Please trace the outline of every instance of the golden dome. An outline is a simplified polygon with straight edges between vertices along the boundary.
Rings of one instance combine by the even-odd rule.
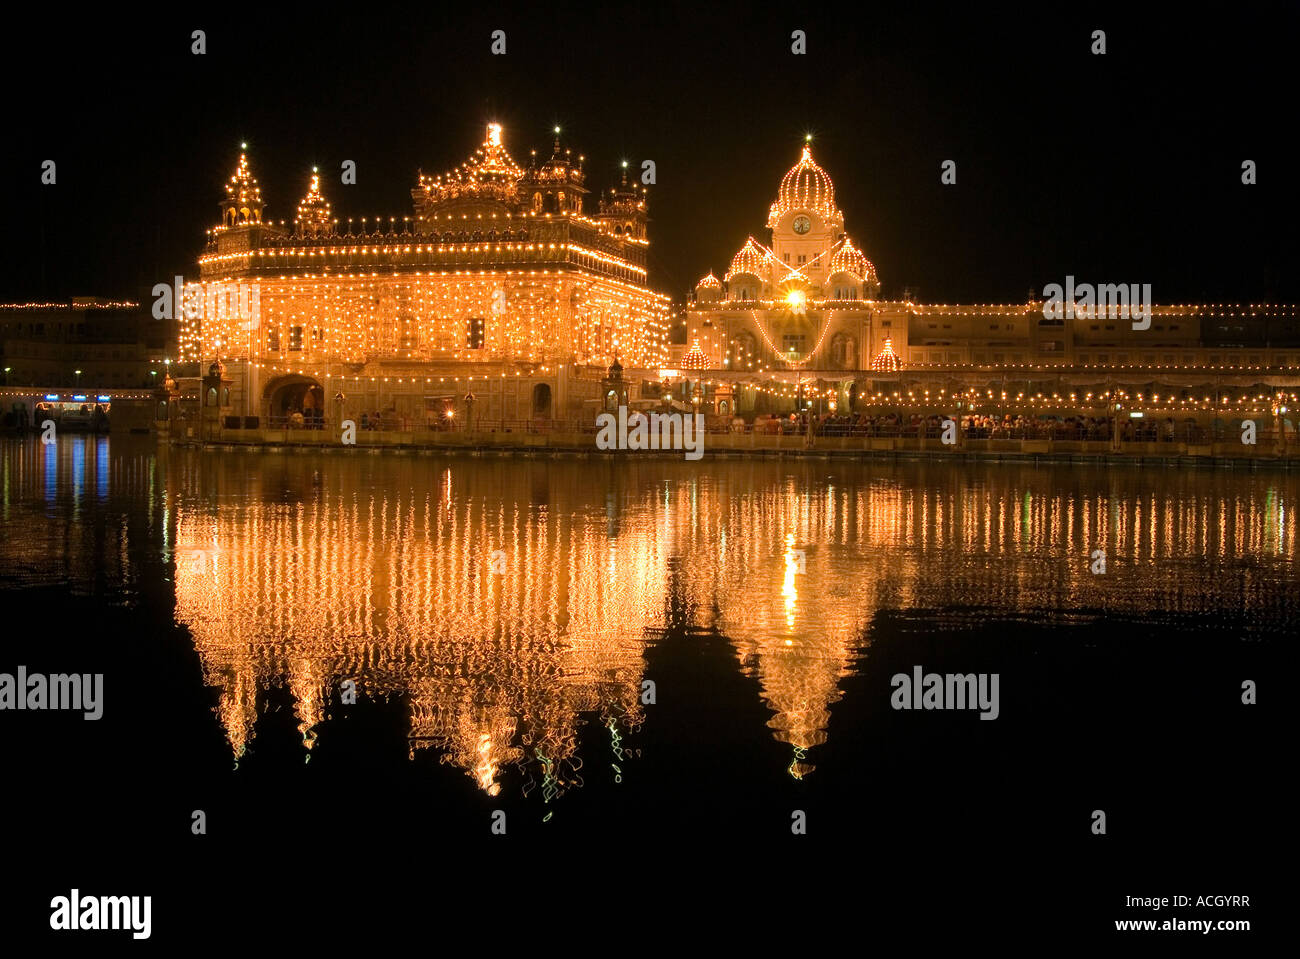
[[[767,264],[768,254],[758,246],[751,235],[746,243],[734,257],[727,272],[723,278],[729,282],[735,275],[748,274],[761,278],[765,275],[765,269]]]
[[[852,244],[851,238],[846,237],[843,244],[831,258],[829,269],[830,276],[839,273],[849,274],[860,280],[873,284],[879,284],[873,264]]]
[[[437,177],[421,176],[421,186],[426,194],[437,200],[484,196],[498,199],[514,197],[517,192],[517,183],[526,173],[512,158],[503,144],[502,129],[499,124],[488,124],[485,140],[466,162],[452,171]]]
[[[774,226],[778,218],[791,211],[800,210],[815,212],[837,222],[841,215],[835,206],[834,187],[829,175],[811,158],[811,145],[805,144],[800,160],[785,175],[781,183],[776,202],[771,205],[768,227]]]
[[[902,368],[901,360],[892,348],[892,338],[886,338],[882,349],[872,361],[872,370],[876,372],[897,372]]]
[[[696,289],[721,289],[721,282],[710,272],[697,283]]]
[[[691,370],[702,370],[706,368],[707,363],[707,359],[700,347],[698,338],[695,338],[691,348],[683,357],[681,364],[681,368]]]
[[[851,239],[846,237],[840,248],[835,252],[830,261],[829,268],[829,274],[846,273],[862,279],[867,269],[867,262],[864,256],[853,245]]]

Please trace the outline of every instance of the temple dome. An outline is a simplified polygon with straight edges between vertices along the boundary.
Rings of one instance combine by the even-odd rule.
[[[842,245],[831,258],[828,271],[832,275],[842,273],[851,275],[860,280],[874,279],[875,274],[874,267],[854,245],[850,239],[846,237]]]
[[[746,274],[761,278],[765,275],[768,255],[755,241],[751,235],[745,244],[733,258],[724,279],[729,281],[734,277],[742,274]]]
[[[872,371],[891,373],[900,371],[902,365],[901,360],[892,347],[892,338],[886,338],[882,349],[872,361]]]
[[[696,290],[709,289],[721,290],[721,283],[714,275],[711,271],[697,283]]]
[[[769,227],[774,226],[779,218],[789,212],[798,210],[815,212],[833,221],[840,222],[841,216],[835,205],[834,186],[828,174],[811,158],[811,146],[806,143],[799,161],[785,174],[780,186],[777,199],[772,205],[769,217]]]
[[[682,369],[695,370],[702,370],[706,368],[707,364],[707,359],[700,347],[699,339],[695,338],[691,348],[683,357],[681,364]]]

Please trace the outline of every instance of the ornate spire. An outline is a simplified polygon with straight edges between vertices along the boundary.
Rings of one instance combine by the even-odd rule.
[[[320,192],[320,177],[314,166],[309,191],[298,206],[296,225],[300,235],[316,235],[330,232],[332,222],[330,205]]]
[[[260,224],[264,205],[257,179],[253,176],[246,152],[247,144],[241,144],[241,152],[236,170],[226,185],[226,199],[222,202],[223,214],[223,224],[228,227],[237,225]]]

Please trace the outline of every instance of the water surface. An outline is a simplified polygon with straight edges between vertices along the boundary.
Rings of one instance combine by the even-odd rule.
[[[104,670],[108,704],[102,722],[21,713],[3,717],[23,737],[12,753],[33,772],[23,814],[41,827],[82,815],[85,783],[120,785],[94,814],[120,826],[76,848],[100,869],[129,845],[152,864],[178,854],[194,807],[209,810],[213,845],[247,849],[356,843],[381,851],[420,841],[486,843],[493,811],[507,813],[510,835],[567,850],[682,836],[758,849],[789,842],[792,809],[809,815],[809,844],[853,842],[865,857],[975,845],[986,858],[1056,844],[1075,870],[1098,870],[1085,818],[1106,805],[1133,870],[1153,847],[1203,862],[1266,841],[1269,818],[1224,783],[1225,768],[1267,777],[1277,743],[1270,706],[1242,707],[1239,683],[1275,672],[1294,623],[1297,478],[1283,473],[794,459],[742,461],[169,450],[142,439],[63,437],[55,447],[13,438],[0,443],[0,592],[12,612],[0,669]],[[890,710],[890,676],[913,668],[1001,674],[1000,717]],[[1208,826],[1194,794],[1220,804],[1222,820]]]

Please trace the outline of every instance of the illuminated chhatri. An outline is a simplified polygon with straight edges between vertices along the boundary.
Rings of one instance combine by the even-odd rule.
[[[246,152],[241,152],[236,170],[226,186],[227,200],[222,204],[225,216],[223,221],[229,226],[261,222],[263,204],[259,183],[252,174]]]
[[[349,218],[341,230],[315,171],[292,228],[262,218],[263,199],[245,152],[227,188],[222,225],[209,231],[208,246],[199,261],[202,282],[187,285],[180,331],[183,361],[221,359],[232,382],[230,414],[279,420],[300,413],[313,422],[359,419],[363,411],[409,427],[446,420],[457,403],[480,421],[575,419],[599,401],[601,376],[617,355],[633,372],[664,367],[669,299],[647,287],[648,216],[646,190],[623,179],[588,210],[584,159],[561,147],[557,131],[551,158],[523,168],[510,156],[500,124],[488,125],[485,139],[464,163],[439,177],[420,175],[412,193],[413,216]]]
[[[332,225],[330,205],[320,193],[320,178],[318,173],[313,169],[308,193],[299,204],[296,225],[300,234],[314,235],[331,231]]]

